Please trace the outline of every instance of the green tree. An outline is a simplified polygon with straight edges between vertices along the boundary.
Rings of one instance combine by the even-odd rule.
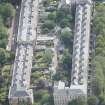
[[[42,33],[45,34],[49,32],[49,29],[45,27],[45,28],[42,29]]]
[[[66,18],[62,19],[61,23],[60,21],[60,25],[62,28],[69,27],[70,27],[70,23],[69,19],[64,19]]]
[[[55,21],[56,17],[56,12],[52,12],[48,14],[48,19],[51,20]]]
[[[42,105],[40,103],[36,102],[34,103],[32,104],[34,105]]]
[[[46,7],[49,5],[50,1],[51,0],[43,0],[43,6]]]
[[[73,100],[71,102],[70,101],[68,105],[86,105],[86,100],[84,98],[80,97],[80,98]]]
[[[1,89],[3,82],[4,84],[4,77],[0,75],[0,87]]]
[[[8,38],[7,29],[3,26],[1,26],[0,29],[0,47],[2,48],[6,48],[7,42],[7,36]]]
[[[97,105],[98,101],[98,98],[95,96],[91,96],[93,97],[89,97],[87,102],[88,104],[89,105]]]
[[[1,39],[0,42],[0,47],[2,48],[6,48],[7,43],[7,39]]]
[[[105,105],[105,101],[104,101],[99,105]]]
[[[69,8],[66,4],[66,6],[64,6],[58,9],[56,13],[56,20],[58,21],[56,21],[59,25],[62,21],[63,20],[69,20],[67,21],[72,22],[72,16],[70,14],[70,6]]]
[[[0,27],[3,27],[4,26],[3,22],[3,18],[0,14]]]
[[[42,26],[42,30],[46,28],[50,30],[51,30],[55,27],[55,23],[53,21],[47,20],[46,20]]]
[[[0,65],[1,65],[5,64],[7,60],[6,51],[2,48],[0,48]]]
[[[52,78],[54,81],[58,81],[62,79],[61,70],[59,73],[57,70],[56,74],[54,74]]]
[[[48,105],[49,101],[49,95],[47,91],[46,93],[44,93],[41,101],[42,105],[45,105],[43,104]]]
[[[100,56],[96,56],[95,58],[95,62],[96,68],[95,66],[96,72],[96,88],[94,88],[94,92],[97,96],[105,94],[105,83],[104,85],[105,81],[105,76],[104,78],[105,74],[105,67],[104,63],[105,61],[105,57]],[[101,77],[101,78],[100,79],[100,77]]]
[[[96,72],[96,85],[94,89],[94,94],[97,96],[104,95],[105,93],[105,65],[104,67],[105,59],[105,29],[104,31],[105,27],[105,5],[101,4],[103,3],[99,3],[95,5],[96,16],[94,18],[93,23],[94,27],[93,25],[93,30],[96,35],[96,51],[95,55],[96,53],[94,64],[96,67],[95,66]]]
[[[59,9],[56,14],[57,16],[56,21],[57,19],[57,23],[58,23],[63,19],[65,18],[65,12]]]
[[[15,10],[13,6],[14,5],[12,5],[9,3],[3,3],[1,4],[0,5],[0,13],[2,16],[4,20],[5,24],[5,25],[9,26],[11,25],[6,23],[11,23],[12,18],[15,16]]]
[[[0,40],[1,40],[6,38],[6,40],[8,36],[7,33],[7,29],[4,27],[0,27]]]
[[[105,105],[105,96],[103,95],[101,95],[98,97],[99,101],[98,105]]]
[[[77,105],[77,100],[73,100],[70,102],[69,103],[68,105]]]
[[[64,69],[70,69],[71,68],[71,64],[72,60],[71,62],[72,58],[71,57],[68,49],[65,49],[63,54],[62,61],[62,62]]]
[[[43,56],[43,62],[47,62],[48,64],[51,63],[52,59],[52,55],[53,57],[52,52],[51,50],[46,50],[44,55]]]
[[[60,35],[59,35],[62,42],[68,47],[71,47],[72,46],[72,33],[69,28],[64,28]],[[70,45],[71,45],[71,46],[70,46]]]

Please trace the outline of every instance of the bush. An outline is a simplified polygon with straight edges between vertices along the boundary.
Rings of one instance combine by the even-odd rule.
[[[46,7],[48,6],[50,2],[48,1],[50,0],[43,0],[43,6]]]
[[[68,105],[86,105],[86,100],[83,98],[81,97],[77,99],[71,101]]]
[[[97,97],[95,96],[91,97],[89,97],[88,100],[87,104],[88,102],[88,105],[97,105],[98,101]]]
[[[0,27],[0,40],[1,40],[6,38],[6,40],[8,36],[7,32],[7,29],[4,27]]]
[[[6,51],[2,48],[0,48],[0,65],[1,65],[5,64],[7,60]]]
[[[59,36],[60,36],[61,41],[67,46],[73,45],[72,44],[72,33],[69,28],[64,28]]]
[[[56,12],[53,12],[48,14],[48,19],[51,20],[55,21],[56,17]]]
[[[63,54],[62,60],[62,64],[64,68],[65,69],[70,69],[71,67],[72,57],[71,57],[68,49],[66,49]],[[70,71],[71,70],[69,70],[69,71]]]
[[[52,55],[53,57],[51,50],[46,50],[44,55],[43,56],[43,62],[48,62],[46,63],[50,64],[52,60]]]
[[[50,30],[54,29],[55,25],[56,24],[52,21],[46,20],[44,24],[42,26],[42,30],[48,28],[46,29]]]
[[[70,27],[70,23],[68,19],[63,19],[60,23],[60,25],[62,28],[69,27]]]
[[[2,16],[4,20],[4,22],[6,26],[10,26],[11,24],[10,25],[11,21],[11,20],[15,15],[15,10],[13,6],[9,3],[4,3],[0,4],[0,13]],[[8,23],[10,24],[7,24]]]
[[[42,33],[45,34],[49,32],[49,29],[47,28],[42,28]]]

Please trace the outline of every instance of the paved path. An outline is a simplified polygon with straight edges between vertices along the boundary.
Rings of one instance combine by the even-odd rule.
[[[47,41],[54,40],[54,37],[46,36],[38,36],[37,39],[37,41]]]
[[[14,19],[12,22],[12,26],[11,27],[8,31],[8,43],[6,49],[6,50],[11,51],[12,39],[13,31],[14,23]]]

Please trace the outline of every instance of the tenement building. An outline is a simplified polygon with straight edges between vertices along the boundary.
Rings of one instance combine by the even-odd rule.
[[[70,101],[79,97],[83,97],[86,98],[87,96],[87,92],[88,76],[88,71],[89,55],[89,48],[90,32],[90,28],[91,12],[91,4],[92,4],[91,0],[77,0],[76,2],[76,6],[75,23],[75,30],[74,41],[73,48],[72,65],[71,82],[71,83],[70,87],[66,87],[64,83],[60,81],[59,84],[54,86],[54,94],[53,92],[54,98],[54,104],[57,105],[67,105],[69,101]]]
[[[19,23],[18,31],[17,36],[17,41],[16,52],[14,64],[13,69],[12,78],[12,82],[10,87],[9,94],[8,96],[10,105],[23,105],[25,102],[25,105],[28,105],[33,103],[33,92],[31,88],[30,90],[30,79],[32,64],[33,50],[36,39],[36,30],[37,24],[38,0],[22,0],[21,7]]]

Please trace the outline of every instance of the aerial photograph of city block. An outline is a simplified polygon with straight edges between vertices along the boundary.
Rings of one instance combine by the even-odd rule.
[[[105,105],[105,0],[0,0],[0,105]]]

